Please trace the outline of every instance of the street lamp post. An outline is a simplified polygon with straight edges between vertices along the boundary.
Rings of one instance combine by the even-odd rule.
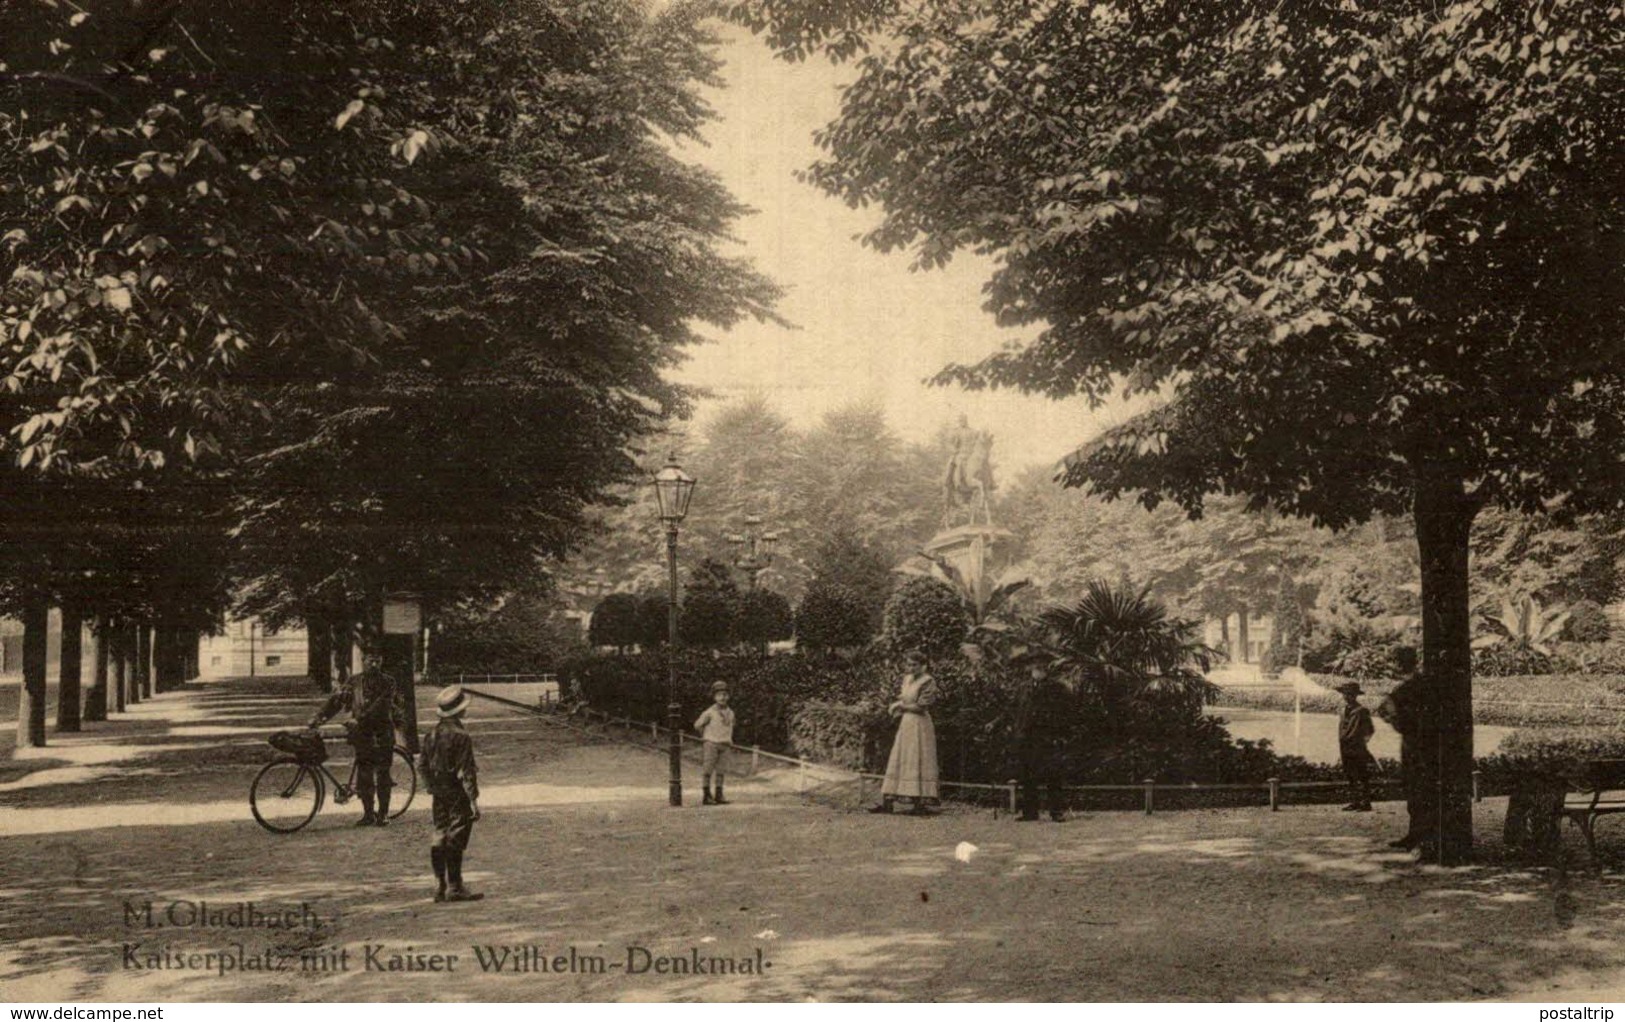
[[[669,574],[668,641],[668,726],[670,734],[669,755],[670,772],[669,789],[669,804],[674,807],[682,806],[681,753],[682,731],[681,708],[677,698],[676,675],[676,661],[679,641],[677,551],[679,525],[686,516],[696,480],[681,469],[673,455],[666,466],[655,475],[654,480],[660,519],[666,527],[667,555]]]
[[[739,551],[734,560],[735,566],[747,574],[750,591],[754,592],[760,574],[773,563],[773,550],[780,537],[777,532],[765,532],[761,531],[762,517],[750,513],[745,520],[745,532],[741,534],[730,534],[725,538]]]

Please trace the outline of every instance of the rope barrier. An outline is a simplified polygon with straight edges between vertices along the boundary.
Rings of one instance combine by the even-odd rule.
[[[1062,790],[1069,795],[1085,796],[1136,793],[1144,797],[1134,805],[1111,803],[1100,808],[1142,808],[1148,815],[1154,812],[1160,794],[1165,811],[1171,798],[1212,793],[1257,793],[1261,804],[1278,812],[1285,793],[1327,791],[1349,787],[1345,781],[1283,781],[1273,778],[1258,782],[1158,783],[1149,779],[1137,784],[1103,784],[1065,785]],[[575,725],[542,707],[471,690],[470,695],[525,711],[555,726],[562,726],[591,737],[601,737],[665,756],[667,750],[659,742],[661,736],[671,734],[669,729],[585,707],[575,711],[594,723],[583,726]],[[810,779],[834,782],[857,782],[860,801],[869,783],[884,781],[884,774],[860,771],[749,747],[730,744],[730,749],[751,754],[753,775],[759,771],[760,761],[764,758],[797,768],[797,792],[807,792]],[[1017,807],[1019,784],[1013,780],[1004,784],[941,780],[940,787],[965,791],[998,793],[1012,813]],[[655,743],[615,737],[607,731],[612,726],[635,732],[648,730]],[[701,737],[683,730],[684,744],[701,744]],[[1480,778],[1474,771],[1473,799],[1481,800]],[[1380,789],[1398,786],[1398,781],[1376,781],[1374,787]]]

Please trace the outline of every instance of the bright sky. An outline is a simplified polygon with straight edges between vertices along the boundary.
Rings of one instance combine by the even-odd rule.
[[[700,424],[727,400],[758,392],[799,428],[811,427],[826,412],[858,400],[879,402],[899,435],[921,441],[964,411],[973,427],[993,430],[995,462],[1007,473],[1041,462],[1052,462],[1122,414],[1116,401],[1096,417],[1083,402],[1059,403],[1009,392],[977,393],[924,386],[922,381],[949,362],[976,360],[1020,334],[999,330],[981,307],[981,287],[991,268],[986,261],[961,256],[943,270],[911,273],[907,254],[882,255],[859,244],[855,237],[878,222],[877,211],[853,210],[794,178],[819,156],[811,135],[838,113],[838,85],[848,72],[818,60],[788,65],[743,30],[728,29],[724,51],[728,86],[710,97],[722,118],[708,132],[709,147],[686,153],[719,173],[735,195],[759,212],[738,225],[740,240],[757,266],[790,291],[779,310],[798,330],[747,322],[696,352],[676,377],[713,390],[719,398],[700,407]]]

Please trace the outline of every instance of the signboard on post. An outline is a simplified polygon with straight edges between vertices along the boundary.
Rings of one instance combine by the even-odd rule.
[[[382,628],[385,635],[416,635],[422,628],[421,603],[415,595],[398,595],[386,597],[383,608]]]
[[[381,652],[384,672],[397,680],[400,687],[399,704],[404,711],[403,730],[405,747],[414,754],[419,750],[418,739],[415,682],[415,648],[421,625],[421,605],[417,594],[402,594],[387,595],[383,603]]]

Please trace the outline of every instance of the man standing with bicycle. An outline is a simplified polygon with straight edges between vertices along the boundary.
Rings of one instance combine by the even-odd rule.
[[[395,686],[393,679],[382,672],[378,653],[368,652],[364,657],[362,673],[349,676],[311,720],[309,726],[313,729],[347,709],[352,717],[346,723],[347,739],[356,751],[356,791],[364,809],[364,816],[355,826],[388,826],[392,781],[390,774],[396,731]]]

